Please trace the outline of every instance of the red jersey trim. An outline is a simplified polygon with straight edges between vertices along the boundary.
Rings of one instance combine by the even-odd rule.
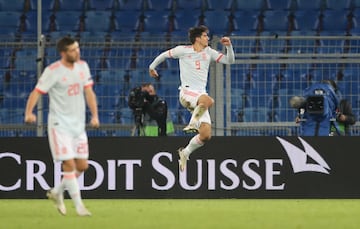
[[[216,60],[217,64],[220,60],[220,59],[225,55],[221,54],[220,55]]]
[[[42,89],[36,88],[35,87],[35,91],[39,92],[41,94],[47,94],[47,92],[40,90]]]
[[[59,61],[57,61],[55,62],[48,67],[50,68],[48,69],[53,70],[61,66],[61,62]]]
[[[92,83],[90,83],[84,86],[84,88],[88,88],[93,86],[94,85],[93,81]]]

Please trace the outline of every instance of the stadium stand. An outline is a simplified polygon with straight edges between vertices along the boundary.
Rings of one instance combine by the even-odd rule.
[[[294,10],[306,10],[321,11],[325,9],[326,7],[326,2],[322,0],[314,0],[310,1],[306,0],[294,0]]]
[[[0,10],[3,11],[13,11],[22,12],[26,12],[33,9],[33,2],[29,0],[14,0],[10,1],[2,0],[0,2]]]
[[[269,5],[267,0],[256,0],[248,1],[236,0],[232,0],[228,2],[227,10],[236,11],[242,11],[240,10],[247,11],[263,11],[269,9]]]
[[[0,11],[0,25],[2,32],[16,32],[19,30],[20,20],[22,13],[17,11]]]
[[[360,44],[357,38],[360,29],[356,24],[360,14],[360,1],[356,0],[339,1],[335,0],[254,0],[250,1],[234,0],[221,1],[215,0],[83,0],[76,1],[66,0],[42,0],[42,31],[46,38],[46,45],[43,59],[38,60],[37,31],[37,2],[33,0],[16,0],[10,1],[0,0],[0,25],[1,29],[0,62],[1,85],[0,90],[0,124],[22,124],[22,110],[26,97],[36,82],[37,66],[39,62],[45,66],[59,58],[54,46],[59,37],[69,35],[79,39],[82,47],[82,57],[88,61],[96,83],[95,87],[99,100],[99,108],[102,122],[106,124],[119,124],[119,130],[102,129],[98,133],[92,132],[93,136],[124,136],[130,134],[129,129],[133,123],[131,110],[127,108],[127,94],[131,88],[143,82],[150,81],[157,87],[158,93],[166,98],[170,109],[169,113],[176,125],[183,125],[189,118],[179,104],[176,89],[179,84],[176,61],[167,60],[159,69],[160,79],[156,81],[147,76],[147,66],[157,54],[175,45],[188,43],[186,35],[189,27],[204,24],[210,28],[211,44],[217,47],[216,38],[223,35],[231,35],[238,62],[230,67],[210,72],[211,78],[216,75],[216,80],[210,81],[210,85],[232,83],[222,89],[223,97],[216,97],[216,104],[224,104],[224,120],[241,128],[248,123],[256,122],[265,123],[265,127],[258,129],[252,128],[233,131],[224,126],[224,135],[233,134],[239,136],[273,134],[297,134],[297,126],[293,121],[297,111],[288,107],[289,96],[301,94],[303,89],[312,83],[327,78],[333,78],[338,84],[341,95],[351,101],[355,113],[359,114],[360,88],[358,55]],[[0,129],[0,136],[28,136],[36,133],[15,129]],[[278,128],[266,127],[267,123],[278,123]],[[48,112],[45,98],[43,116]],[[224,80],[217,73],[224,70]],[[181,135],[181,131],[176,131],[176,135]]]
[[[86,12],[84,21],[85,31],[94,32],[109,32],[116,29],[116,28],[112,26],[111,21],[111,12],[106,10],[100,11],[101,10],[97,10],[95,11],[88,11]]]
[[[351,7],[351,2],[353,2],[353,0],[347,0],[349,1],[343,0],[345,1],[331,0],[326,0],[326,9],[333,10],[349,10]]]
[[[289,13],[286,11],[278,10],[274,10],[272,11],[268,11],[264,12],[264,31],[289,31]]]
[[[50,10],[57,11],[82,11],[85,9],[84,4],[85,0],[80,0],[76,1],[70,0],[52,0],[52,1],[49,6],[50,6]]]
[[[291,0],[273,0],[269,2],[268,3],[268,9],[271,10],[282,10],[289,11],[293,9],[292,4],[293,1]]]
[[[95,10],[93,11],[101,10],[99,11],[107,10],[111,10],[113,7],[113,0],[88,0],[88,6],[87,10]]]

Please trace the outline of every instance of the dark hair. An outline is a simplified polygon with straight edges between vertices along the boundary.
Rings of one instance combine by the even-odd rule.
[[[59,53],[65,51],[67,51],[68,47],[69,46],[75,43],[76,41],[76,40],[70,37],[66,36],[67,37],[64,37],[58,40],[56,45],[57,49],[57,50]]]
[[[203,25],[196,27],[194,27],[190,28],[188,32],[188,36],[191,43],[192,44],[194,44],[197,37],[201,37],[201,36],[203,32],[207,32],[209,31],[207,27]]]
[[[152,83],[146,82],[144,83],[143,84],[142,82],[141,87],[147,87],[151,85],[152,85]]]
[[[330,85],[331,85],[335,92],[336,94],[337,92],[337,85],[335,81],[333,80],[323,80],[322,83],[326,83]]]

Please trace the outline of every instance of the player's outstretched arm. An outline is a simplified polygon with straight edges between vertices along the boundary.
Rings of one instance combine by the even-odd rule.
[[[166,51],[165,51],[156,57],[153,61],[149,66],[149,75],[154,78],[157,78],[159,76],[156,70],[156,67],[164,61],[165,61],[165,59],[170,57],[169,54],[169,50],[168,50]]]
[[[154,69],[149,69],[149,75],[154,78],[157,78],[159,76],[156,70]]]
[[[233,64],[235,61],[235,56],[231,41],[232,40],[228,37],[222,37],[220,40],[220,41],[226,48],[226,55],[224,55],[224,57],[220,59],[220,62],[224,64]]]
[[[221,43],[225,46],[231,46],[232,45],[231,40],[229,37],[222,37],[220,40]]]

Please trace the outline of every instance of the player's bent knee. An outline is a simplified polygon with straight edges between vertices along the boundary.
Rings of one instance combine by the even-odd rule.
[[[206,133],[202,133],[202,135],[201,133],[199,139],[203,142],[209,141],[211,138],[211,134]]]
[[[76,166],[76,170],[82,172],[86,171],[88,169],[89,165],[88,165],[87,161],[80,160],[82,161],[77,161]]]

